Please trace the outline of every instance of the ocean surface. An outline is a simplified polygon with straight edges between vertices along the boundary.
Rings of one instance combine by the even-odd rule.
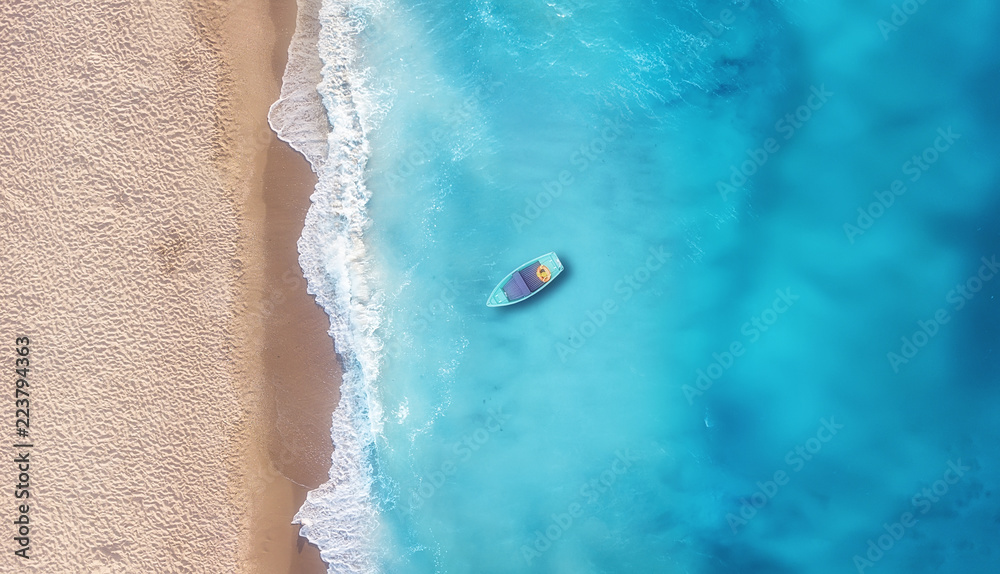
[[[298,250],[310,290],[332,318],[331,332],[346,372],[331,430],[335,445],[329,482],[311,494],[297,516],[304,535],[321,548],[331,572],[438,573],[985,573],[998,571],[1000,371],[1000,163],[1000,47],[1000,6],[989,2],[927,0],[814,2],[675,0],[451,0],[447,2],[302,0],[300,20],[281,99],[270,116],[277,133],[308,156],[320,178]],[[511,308],[487,308],[484,301],[496,283],[516,266],[552,250],[567,268],[542,294]]]

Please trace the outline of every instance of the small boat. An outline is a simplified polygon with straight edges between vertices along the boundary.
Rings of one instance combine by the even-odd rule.
[[[494,289],[487,300],[487,307],[496,307],[509,305],[523,301],[534,295],[550,284],[565,268],[555,253],[551,252],[534,259],[520,266],[504,278]]]

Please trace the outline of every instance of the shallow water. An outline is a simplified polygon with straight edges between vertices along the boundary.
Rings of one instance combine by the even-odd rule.
[[[298,516],[335,571],[426,572],[986,572],[999,563],[990,527],[995,524],[997,327],[997,151],[997,9],[984,3],[926,3],[894,17],[891,2],[842,2],[838,6],[768,2],[450,2],[443,6],[397,0],[377,5],[324,4],[321,55],[327,65],[320,91],[334,130],[300,251],[311,289],[330,313],[347,372],[330,483],[312,496]],[[554,249],[568,268],[544,293],[511,308],[487,309],[484,301],[498,279],[527,259]]]

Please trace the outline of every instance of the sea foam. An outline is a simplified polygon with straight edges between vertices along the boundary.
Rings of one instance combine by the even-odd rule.
[[[321,0],[298,0],[296,27],[288,49],[288,58],[283,76],[279,99],[271,105],[268,116],[270,126],[279,137],[305,156],[310,163],[314,171],[318,172],[326,160],[328,149],[329,121],[317,88],[322,79],[322,62],[316,49],[321,32],[319,17]]]
[[[377,515],[371,496],[373,474],[371,455],[382,411],[369,392],[378,374],[381,346],[374,334],[380,323],[380,304],[367,283],[368,266],[363,233],[368,224],[366,205],[370,196],[363,179],[368,153],[367,133],[378,106],[368,101],[364,75],[356,65],[358,36],[376,6],[347,0],[300,0],[297,27],[290,48],[280,99],[270,108],[269,120],[276,133],[306,157],[319,177],[298,246],[300,263],[308,284],[308,290],[331,318],[330,332],[344,367],[340,404],[333,414],[331,433],[334,447],[328,481],[310,493],[293,520],[302,525],[300,533],[318,546],[330,572],[366,572],[374,570],[370,541]]]

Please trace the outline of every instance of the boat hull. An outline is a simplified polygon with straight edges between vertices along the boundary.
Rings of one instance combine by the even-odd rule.
[[[512,305],[524,301],[540,292],[553,283],[565,268],[555,253],[551,252],[532,259],[518,267],[502,279],[493,290],[487,300],[487,307],[498,307]],[[515,280],[515,275],[528,268],[537,265],[543,265],[549,269],[549,279],[533,290],[524,295],[512,299],[507,292],[517,289],[508,284]],[[525,286],[523,281],[519,281],[523,292]],[[504,286],[509,287],[506,292]]]

